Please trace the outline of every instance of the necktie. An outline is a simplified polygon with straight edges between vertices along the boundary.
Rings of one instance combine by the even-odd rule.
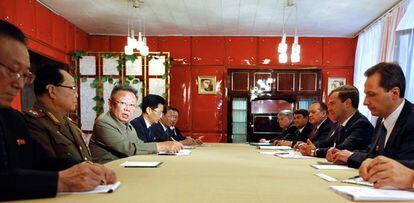
[[[385,142],[384,144],[387,133],[387,131],[385,127],[383,122],[382,121],[380,128],[377,133],[379,138],[378,137],[377,147],[376,145],[377,149],[377,150],[379,154],[382,154],[382,152],[385,147],[385,143],[386,144]]]
[[[4,133],[2,124],[0,122],[0,171],[6,171],[8,167],[8,158],[6,148]]]
[[[318,129],[317,126],[315,126],[309,136],[309,138],[312,142],[313,140],[313,139]]]

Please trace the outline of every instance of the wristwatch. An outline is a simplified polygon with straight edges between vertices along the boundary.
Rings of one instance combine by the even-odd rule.
[[[316,155],[316,151],[317,149],[313,150],[311,150],[311,156],[315,157]]]

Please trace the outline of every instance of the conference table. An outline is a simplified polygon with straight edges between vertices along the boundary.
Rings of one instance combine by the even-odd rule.
[[[323,203],[334,202],[351,202],[328,188],[332,185],[347,185],[339,182],[328,182],[313,174],[322,173],[341,180],[357,175],[357,170],[353,169],[345,170],[317,170],[309,165],[325,160],[320,158],[302,159],[284,159],[271,155],[259,154],[260,150],[247,144],[237,144],[207,143],[191,150],[191,155],[185,156],[138,155],[110,162],[105,165],[115,171],[118,179],[121,183],[120,187],[114,193],[106,194],[59,195],[55,198],[33,200],[29,202],[89,202],[110,202],[114,203],[123,202],[205,202],[209,203],[228,202],[319,202]],[[125,168],[119,165],[126,161],[159,161],[164,163],[156,168]]]

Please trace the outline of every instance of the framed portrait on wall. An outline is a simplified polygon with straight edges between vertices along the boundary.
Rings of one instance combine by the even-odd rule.
[[[328,92],[326,93],[330,94],[331,91],[341,86],[346,85],[346,78],[340,77],[329,77],[328,80]]]
[[[198,94],[216,94],[216,90],[215,92],[216,86],[216,76],[198,76]]]

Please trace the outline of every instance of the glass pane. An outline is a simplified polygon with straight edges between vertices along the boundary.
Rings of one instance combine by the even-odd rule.
[[[302,98],[301,100],[300,98],[299,105],[299,109],[309,109],[310,105],[316,100],[313,98]]]
[[[246,134],[247,128],[246,123],[233,123],[232,130],[234,134]]]
[[[244,134],[233,134],[232,139],[233,137],[233,143],[245,143],[247,139],[246,140],[246,135]]]
[[[241,98],[235,98],[233,101],[233,109],[235,109],[246,110],[247,108],[247,99]]]
[[[246,122],[247,120],[247,112],[245,111],[238,110],[234,110],[232,115],[233,117],[233,122]]]

